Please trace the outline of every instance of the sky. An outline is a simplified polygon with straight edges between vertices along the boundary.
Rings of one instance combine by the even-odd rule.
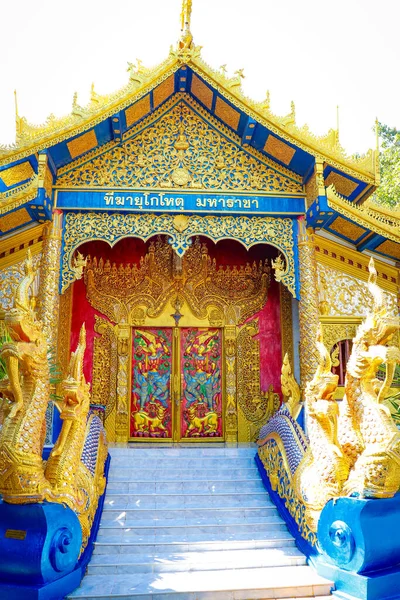
[[[291,101],[295,101],[297,124],[306,124],[319,136],[336,126],[336,107],[339,106],[340,141],[348,153],[363,153],[375,145],[373,129],[376,116],[384,123],[400,129],[400,47],[397,37],[400,19],[400,0],[301,0],[193,0],[192,28],[195,44],[203,46],[202,58],[215,69],[226,63],[229,75],[239,68],[244,68],[243,92],[248,96],[259,101],[264,100],[266,91],[270,91],[272,112],[281,115],[289,114]],[[79,105],[87,104],[92,81],[98,93],[112,93],[128,81],[127,64],[139,57],[148,68],[167,58],[170,45],[176,43],[180,34],[181,0],[111,0],[13,0],[0,2],[0,144],[13,144],[15,137],[14,89],[17,89],[19,114],[35,125],[43,122],[50,113],[63,117],[71,111],[73,94],[77,90]]]

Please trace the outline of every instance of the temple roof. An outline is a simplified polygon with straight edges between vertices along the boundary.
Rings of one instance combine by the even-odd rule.
[[[303,186],[309,224],[318,229],[324,229],[353,244],[360,250],[369,249],[400,260],[400,218],[398,213],[365,202],[379,184],[378,150],[371,150],[364,156],[355,158],[347,155],[340,144],[337,131],[331,129],[326,136],[318,137],[311,133],[307,126],[296,126],[294,105],[290,114],[282,117],[272,114],[267,97],[263,102],[256,102],[244,96],[241,87],[243,73],[239,69],[233,77],[228,77],[224,69],[214,70],[203,61],[199,47],[194,45],[188,28],[177,47],[172,49],[164,62],[152,69],[145,68],[140,61],[129,65],[129,80],[126,86],[112,94],[101,96],[92,88],[89,105],[80,107],[75,96],[71,114],[61,119],[50,116],[42,126],[33,126],[17,114],[16,145],[0,147],[0,216],[0,235],[34,222],[42,222],[50,218],[53,205],[52,187],[57,185],[58,172],[97,150],[109,148],[123,142],[126,136],[174,96],[189,96],[227,132],[232,134],[243,149],[257,153],[282,173],[288,173]]]

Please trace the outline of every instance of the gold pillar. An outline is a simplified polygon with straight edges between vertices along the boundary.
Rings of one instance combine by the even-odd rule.
[[[304,393],[305,386],[314,376],[318,363],[318,353],[316,347],[316,339],[319,321],[319,305],[318,301],[317,268],[313,236],[313,229],[306,229],[304,220],[299,220],[299,240],[298,244],[299,250],[300,280],[299,327],[300,325],[300,361],[301,387]]]
[[[225,420],[225,440],[232,443],[237,442],[238,436],[238,415],[237,410],[236,375],[236,326],[232,325],[225,327],[224,336],[225,358],[226,370],[225,381],[226,397]]]
[[[125,324],[119,324],[116,329],[117,330],[118,350],[117,390],[117,400],[115,424],[116,428],[115,438],[117,442],[126,442],[129,438],[129,404],[130,376],[129,372],[131,360],[130,362],[131,333],[129,325]]]
[[[53,213],[53,222],[45,225],[43,232],[43,237],[42,254],[40,266],[40,275],[38,299],[38,318],[42,321],[50,349],[55,351],[57,347],[57,339],[59,308],[59,294],[58,290],[60,271],[61,237],[62,235],[62,214],[60,210]]]

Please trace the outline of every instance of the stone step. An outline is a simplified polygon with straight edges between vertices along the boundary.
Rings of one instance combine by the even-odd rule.
[[[151,519],[145,518],[141,519],[134,516],[131,518],[125,519],[103,520],[100,526],[100,530],[107,529],[139,528],[142,527],[150,528],[161,527],[174,527],[178,526],[191,527],[195,526],[212,527],[224,525],[236,526],[242,526],[246,524],[256,528],[259,525],[267,525],[273,523],[281,523],[282,521],[277,512],[268,511],[269,516],[255,517],[249,517],[246,519],[234,518],[223,515],[219,517],[214,516],[210,522],[211,516],[207,519],[206,517],[200,518],[199,517],[187,519],[184,515],[180,514],[179,518]]]
[[[152,444],[150,448],[146,443],[145,447],[136,444],[132,444],[124,447],[114,446],[110,446],[109,451],[112,457],[127,456],[132,458],[145,457],[160,458],[164,456],[169,459],[180,458],[203,458],[218,457],[218,459],[240,457],[254,457],[257,452],[257,445],[235,447],[224,447],[224,445],[213,444],[212,446],[206,447],[202,444],[191,444],[186,447],[179,446],[175,447],[163,444],[156,447]]]
[[[161,539],[173,539],[178,542],[185,541],[197,541],[205,536],[209,539],[215,541],[227,539],[235,539],[235,535],[241,535],[247,533],[251,540],[253,533],[268,535],[273,532],[287,531],[286,524],[279,517],[275,517],[275,520],[272,519],[265,523],[248,523],[200,525],[186,525],[182,526],[177,524],[167,526],[159,525],[153,527],[143,526],[104,528],[99,529],[97,540],[101,542],[119,543],[141,541],[152,541],[156,542]]]
[[[171,520],[184,519],[189,523],[196,523],[201,522],[216,523],[221,519],[238,521],[238,520],[251,522],[254,519],[258,519],[274,514],[278,514],[276,509],[272,502],[266,500],[266,504],[262,507],[251,507],[247,506],[235,507],[230,508],[225,506],[223,508],[209,507],[169,509],[170,510],[139,508],[135,507],[123,510],[107,506],[103,512],[102,517],[102,524],[110,521],[114,521],[123,525],[127,521],[137,520],[143,522],[162,520]]]
[[[251,535],[246,533],[242,534],[238,533],[234,536],[226,536],[226,539],[210,539],[210,535],[197,535],[198,540],[181,540],[173,539],[169,536],[163,539],[158,539],[157,541],[143,540],[110,542],[97,540],[94,545],[94,553],[99,554],[110,554],[114,553],[135,554],[140,553],[145,554],[157,552],[161,553],[180,552],[194,552],[192,551],[212,552],[218,550],[272,548],[295,547],[295,543],[291,535],[285,531],[263,533],[255,532]]]
[[[276,549],[234,550],[215,551],[211,553],[193,552],[180,553],[173,550],[169,553],[137,554],[112,554],[108,555],[102,554],[94,555],[88,569],[88,575],[108,574],[117,575],[139,573],[173,572],[252,568],[282,566],[306,565],[306,558],[297,548],[289,547]]]
[[[210,473],[210,469],[206,468],[187,469],[183,468],[177,469],[169,468],[159,469],[153,468],[140,471],[139,476],[141,481],[163,481],[167,482],[172,481],[202,481],[239,480],[243,480],[259,478],[257,467],[246,468],[214,468]],[[110,476],[111,480],[109,484],[120,481],[127,482],[135,481],[138,475],[137,471],[132,465],[122,466],[115,466],[111,463],[110,472]]]
[[[244,505],[256,507],[268,506],[270,503],[269,497],[265,491],[257,493],[257,492],[250,493],[243,491],[242,493],[230,494],[217,493],[211,494],[184,494],[180,495],[174,494],[140,494],[132,493],[120,494],[111,492],[106,494],[104,505],[107,507],[122,509],[135,507],[140,508],[159,508],[161,509],[198,508],[200,511],[202,507],[220,507],[239,508]]]
[[[121,482],[113,481],[108,484],[107,489],[107,494],[121,493],[160,494],[178,494],[207,493],[213,494],[219,492],[223,493],[228,492],[242,492],[245,487],[247,492],[256,491],[266,492],[261,479],[252,478],[254,479],[246,479],[210,481],[208,480],[196,481],[184,480],[169,482],[171,481],[145,481],[141,480],[126,482]]]
[[[105,575],[87,576],[77,590],[68,596],[69,599],[103,600],[110,597],[122,600],[245,600],[260,599],[320,597],[330,593],[331,583],[319,576],[309,566],[281,566],[264,568],[182,572],[146,573],[112,577]]]
[[[207,469],[211,472],[216,469],[245,468],[250,468],[254,467],[254,457],[244,457],[240,458],[236,457],[231,458],[227,457],[223,457],[220,459],[216,457],[189,458],[183,457],[170,458],[164,457],[155,459],[150,457],[124,456],[117,455],[112,457],[112,468],[119,467],[123,467],[131,469],[136,474],[149,468],[149,462],[154,463],[150,466],[159,470],[172,468],[177,469]]]

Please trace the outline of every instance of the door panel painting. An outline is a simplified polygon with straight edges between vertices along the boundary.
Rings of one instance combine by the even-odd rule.
[[[221,329],[183,328],[180,330],[181,336],[181,371],[182,393],[180,417],[181,433],[181,438],[211,438],[223,436],[222,415],[222,397],[221,390],[222,386],[221,369]]]
[[[130,425],[130,435],[134,438],[172,438],[172,408],[171,404],[172,330],[168,328],[145,328],[141,329],[133,329],[132,376],[131,414]]]

